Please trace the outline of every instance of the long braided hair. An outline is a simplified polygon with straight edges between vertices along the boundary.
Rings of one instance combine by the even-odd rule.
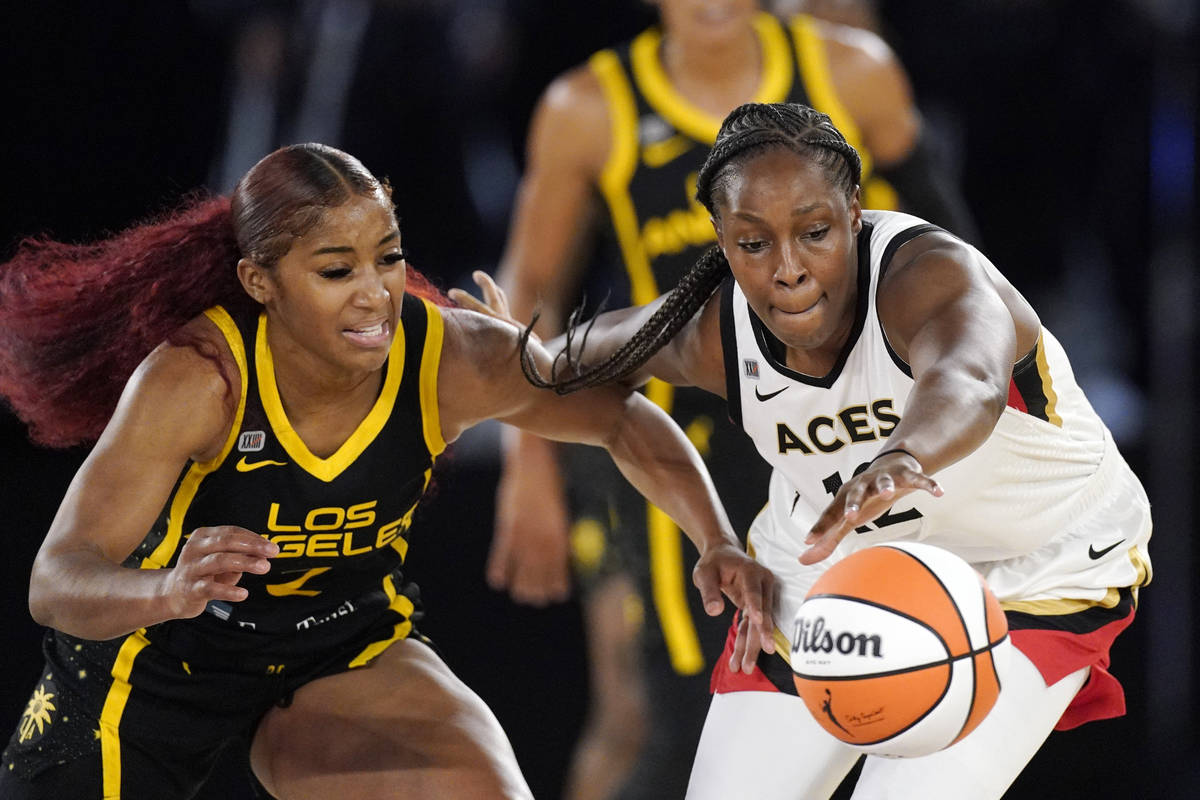
[[[861,158],[826,114],[799,103],[748,103],[735,108],[723,121],[715,142],[698,175],[696,198],[718,221],[728,183],[740,165],[771,148],[784,147],[806,157],[823,168],[833,184],[853,197],[861,180]],[[711,246],[698,259],[645,324],[605,360],[586,368],[582,363],[590,323],[584,326],[579,348],[572,346],[581,326],[578,309],[569,320],[565,349],[554,358],[549,379],[543,378],[525,347],[537,317],[525,330],[521,340],[522,369],[532,384],[562,394],[618,380],[640,368],[696,314],[730,273],[729,265],[718,245]],[[564,362],[567,375],[559,375]]]

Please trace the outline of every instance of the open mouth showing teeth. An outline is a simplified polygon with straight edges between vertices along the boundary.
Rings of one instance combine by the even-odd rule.
[[[380,322],[373,326],[365,328],[354,328],[349,331],[353,333],[364,336],[378,336],[384,334],[386,327],[386,322]]]

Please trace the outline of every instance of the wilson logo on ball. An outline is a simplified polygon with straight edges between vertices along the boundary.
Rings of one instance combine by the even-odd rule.
[[[882,640],[879,634],[852,633],[847,631],[835,632],[826,629],[826,622],[824,616],[819,616],[812,620],[801,618],[796,619],[793,639],[793,652],[799,652],[804,654],[837,652],[843,655],[856,654],[861,657],[882,658]]]
[[[1006,615],[981,575],[959,556],[925,543],[896,542],[862,548],[829,567],[814,583],[794,616],[791,664],[795,689],[816,722],[835,738],[859,751],[886,756],[917,757],[941,750],[968,735],[987,716],[999,696],[1001,666],[1009,651]]]

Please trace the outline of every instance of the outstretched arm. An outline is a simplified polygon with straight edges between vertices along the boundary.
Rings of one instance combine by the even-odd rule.
[[[698,452],[668,415],[641,395],[622,385],[607,385],[564,396],[532,387],[520,369],[517,328],[471,312],[455,310],[446,312],[446,341],[439,378],[439,405],[445,439],[451,440],[472,424],[486,418],[497,418],[543,437],[605,447],[628,480],[648,499],[669,515],[691,539],[701,556],[692,574],[708,613],[719,614],[723,607],[722,594],[730,598],[751,620],[766,647],[770,648],[771,613],[774,601],[773,576],[744,552],[732,530]],[[548,370],[549,356],[540,345],[531,342],[530,351],[541,369]]]
[[[800,557],[804,564],[824,559],[851,530],[880,516],[899,498],[919,489],[939,496],[942,490],[930,476],[976,450],[990,435],[1007,402],[1008,385],[1017,356],[1034,347],[1041,324],[1030,306],[978,251],[942,233],[930,233],[902,246],[880,286],[878,300],[879,317],[893,349],[911,368],[915,384],[905,404],[904,415],[869,468],[844,484],[813,526],[806,542],[813,546]]]
[[[628,386],[640,386],[653,377],[676,386],[695,386],[721,397],[725,396],[726,387],[719,317],[720,305],[719,293],[714,293],[671,339],[619,382]],[[562,334],[542,343],[533,336],[553,358],[558,370],[567,362],[567,349],[569,344],[571,360],[586,367],[595,365],[609,358],[630,340],[668,300],[669,295],[663,295],[648,304],[604,312],[583,323],[572,338]],[[450,289],[450,297],[461,306],[523,330],[522,324],[513,314],[506,293],[485,272],[477,271],[472,276],[484,296],[481,300],[459,289]],[[551,368],[539,365],[539,374],[546,379],[551,378]]]
[[[278,548],[257,534],[231,525],[193,530],[174,567],[159,569],[132,569],[121,564],[148,533],[188,458],[202,461],[218,455],[232,422],[225,384],[212,362],[187,347],[163,346],[150,355],[131,379],[108,426],[72,482],[34,562],[30,587],[30,612],[37,622],[85,639],[109,639],[167,619],[197,616],[211,599],[238,602],[247,592],[235,584],[243,572],[265,573]]]

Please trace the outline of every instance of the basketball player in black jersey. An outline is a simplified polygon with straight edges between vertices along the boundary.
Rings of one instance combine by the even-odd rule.
[[[436,305],[437,294],[406,264],[389,191],[354,158],[322,145],[293,145],[269,155],[247,173],[231,197],[196,201],[173,214],[99,243],[75,247],[42,239],[26,242],[0,273],[0,392],[46,444],[98,440],[71,485],[33,565],[29,609],[47,627],[46,667],[4,755],[0,793],[5,798],[187,798],[197,791],[223,747],[240,742],[264,788],[276,797],[412,798],[529,797],[508,740],[485,705],[452,674],[414,628],[419,598],[401,572],[413,510],[429,482],[433,459],[466,428],[495,417],[544,435],[604,446],[633,482],[680,521],[703,554],[697,580],[705,602],[719,614],[722,593],[769,626],[772,579],[739,546],[695,451],[668,417],[639,395],[617,388],[568,399],[530,387],[518,367],[516,330],[472,312]]]
[[[538,307],[541,334],[557,333],[584,280],[592,294],[609,290],[611,306],[647,303],[671,288],[715,238],[707,213],[694,199],[696,175],[727,112],[746,100],[803,102],[824,110],[864,156],[864,207],[889,209],[900,204],[970,238],[973,228],[961,201],[937,170],[902,68],[886,45],[873,34],[800,16],[781,22],[750,1],[659,0],[661,24],[556,79],[546,90],[533,118],[528,145],[528,162],[498,279],[508,291],[516,317],[527,320]],[[709,669],[724,643],[725,627],[704,615],[687,592],[689,563],[677,528],[586,454],[566,453],[567,500],[553,449],[540,439],[508,431],[505,470],[488,578],[520,600],[539,604],[566,596],[568,540],[572,542],[585,595],[593,668],[593,707],[567,794],[577,800],[608,797],[634,768],[621,797],[681,797],[706,708]],[[766,467],[727,419],[724,404],[707,393],[651,381],[646,394],[671,414],[703,453],[736,530],[743,534],[765,501]],[[580,234],[594,217],[603,218],[601,252],[585,279]],[[630,651],[642,648],[640,672]]]

